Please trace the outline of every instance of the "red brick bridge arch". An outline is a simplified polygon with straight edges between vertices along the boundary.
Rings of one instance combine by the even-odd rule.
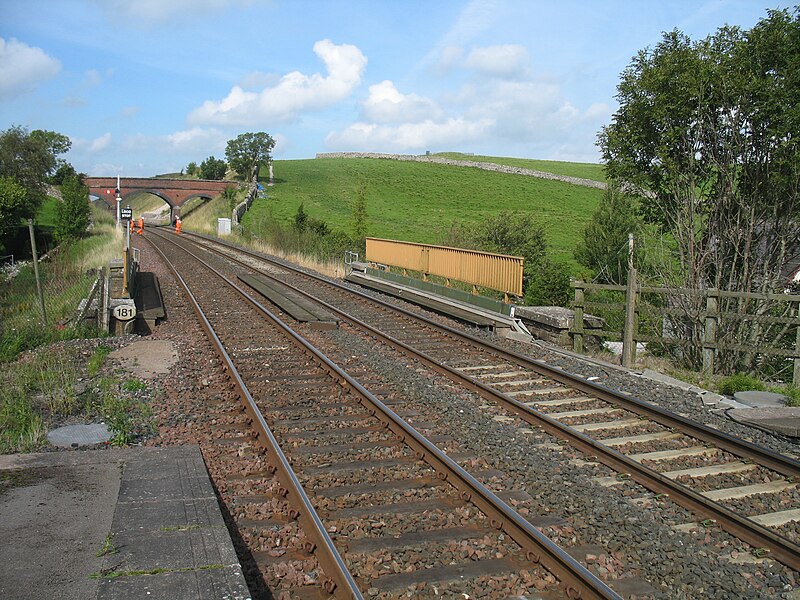
[[[213,180],[150,178],[119,178],[120,196],[123,201],[131,195],[141,193],[148,193],[158,196],[170,206],[172,218],[179,216],[181,206],[191,199],[197,197],[210,199],[219,194],[226,188],[231,186],[236,187],[240,186],[236,182]],[[111,207],[116,207],[116,195],[117,177],[85,177],[83,181],[89,189],[89,194],[99,197]]]

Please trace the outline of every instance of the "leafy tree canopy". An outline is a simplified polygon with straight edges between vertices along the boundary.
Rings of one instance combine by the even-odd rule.
[[[25,189],[27,196],[27,203],[19,218],[28,218],[33,217],[45,196],[44,186],[49,176],[53,175],[64,162],[57,156],[68,151],[71,144],[69,138],[56,132],[37,130],[30,132],[19,126],[13,126],[0,134],[0,176],[12,177]]]
[[[547,255],[547,244],[543,226],[529,213],[503,211],[495,215],[487,216],[482,222],[475,224],[453,224],[444,244],[452,246],[524,257],[523,279],[526,304],[547,305],[562,305],[568,301],[570,290],[569,272],[565,266],[551,261]]]
[[[8,177],[0,176],[0,250],[5,247],[4,242],[19,224],[27,209],[27,194],[25,188],[12,177]]]
[[[226,162],[213,156],[210,156],[200,164],[200,171],[201,177],[205,179],[216,180],[222,180],[225,176],[227,168]]]
[[[727,26],[697,43],[677,30],[665,34],[656,47],[640,51],[621,75],[617,97],[620,107],[598,138],[610,179],[635,185],[648,196],[642,207],[643,215],[673,237],[684,285],[752,291],[774,289],[782,285],[780,270],[800,248],[798,237],[800,154],[800,7],[792,10],[773,10],[749,31]]]
[[[90,221],[90,207],[88,199],[88,189],[77,176],[67,177],[62,186],[62,202],[58,203],[57,212],[58,219],[55,230],[55,237],[60,242],[67,242],[79,239],[85,234]]]
[[[598,275],[597,280],[603,283],[622,284],[627,280],[628,248],[628,235],[637,233],[640,227],[636,212],[636,202],[632,196],[623,192],[612,184],[605,192],[601,203],[584,230],[583,238],[575,250],[575,258],[582,264],[595,271]]]
[[[261,164],[267,164],[271,159],[271,152],[276,142],[268,133],[259,132],[257,133],[243,133],[233,140],[228,140],[226,148],[226,159],[231,168],[235,170],[240,177],[249,179],[251,175],[255,176],[254,170]]]

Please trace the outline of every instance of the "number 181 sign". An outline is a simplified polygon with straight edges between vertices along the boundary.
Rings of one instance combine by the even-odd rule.
[[[122,321],[127,321],[133,319],[136,315],[136,309],[134,305],[119,305],[114,307],[112,313],[115,319]]]

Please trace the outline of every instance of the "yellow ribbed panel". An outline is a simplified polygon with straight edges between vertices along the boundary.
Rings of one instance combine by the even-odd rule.
[[[500,291],[518,296],[522,296],[523,257],[510,256],[479,251],[373,238],[366,238],[366,257],[367,261],[434,275]]]

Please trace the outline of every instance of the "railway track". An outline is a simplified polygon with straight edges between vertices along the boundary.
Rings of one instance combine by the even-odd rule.
[[[216,484],[270,589],[296,597],[361,597],[362,593],[381,597],[458,595],[503,598],[535,589],[561,589],[568,598],[619,598],[610,588],[540,532],[499,496],[514,497],[514,490],[497,495],[466,470],[344,370],[324,356],[222,272],[227,261],[207,256],[207,251],[186,249],[186,240],[161,240],[153,242],[185,289],[237,392],[239,407],[232,393],[224,395],[213,407],[218,459],[229,462],[231,473]]]
[[[273,277],[320,302],[349,324],[421,362],[518,418],[576,447],[589,460],[596,460],[616,470],[619,478],[629,477],[649,489],[655,502],[669,499],[693,512],[698,521],[684,523],[683,529],[716,524],[751,545],[755,554],[768,555],[795,570],[800,569],[800,549],[797,544],[800,505],[796,481],[800,466],[796,460],[757,446],[664,409],[565,372],[424,317],[280,262],[215,241],[196,238],[198,243],[212,246],[242,267]]]

